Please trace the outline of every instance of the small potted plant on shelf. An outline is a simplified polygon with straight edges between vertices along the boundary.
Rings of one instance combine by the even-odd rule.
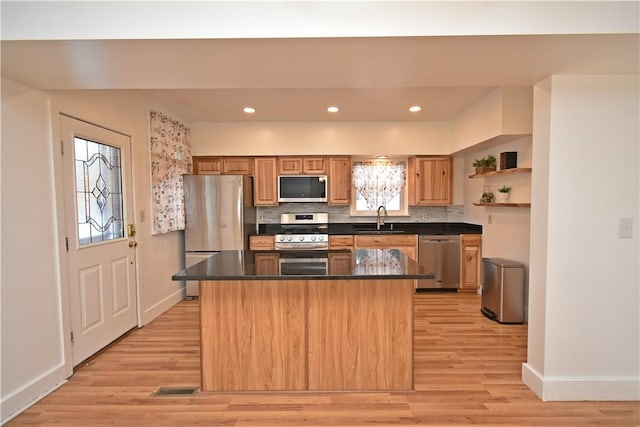
[[[504,203],[508,202],[510,192],[512,188],[505,185],[502,186],[502,187],[498,189],[498,193],[497,202],[500,203]]]
[[[473,166],[476,170],[476,174],[483,174],[492,171],[496,171],[496,158],[492,155],[488,155],[478,159],[474,159]]]

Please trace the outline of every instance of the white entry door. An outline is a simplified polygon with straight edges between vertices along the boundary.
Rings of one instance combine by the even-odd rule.
[[[62,150],[64,185],[66,235],[68,251],[67,256],[67,276],[69,281],[72,352],[73,366],[77,365],[135,326],[137,317],[135,266],[135,241],[128,231],[128,224],[133,222],[133,213],[131,171],[131,145],[129,137],[97,126],[61,115]]]

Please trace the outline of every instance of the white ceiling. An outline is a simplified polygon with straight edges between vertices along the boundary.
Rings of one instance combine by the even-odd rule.
[[[530,86],[553,74],[639,74],[639,34],[600,35],[476,36],[272,39],[13,41],[2,41],[2,75],[42,90],[122,89],[139,91],[170,107],[184,119],[193,122],[264,121],[389,120],[447,121],[452,119],[490,91],[501,86]],[[258,112],[251,116],[241,113],[244,105],[253,105]],[[325,111],[328,105],[340,105],[341,112],[332,116]],[[408,113],[408,107],[417,104],[424,106],[420,113]]]

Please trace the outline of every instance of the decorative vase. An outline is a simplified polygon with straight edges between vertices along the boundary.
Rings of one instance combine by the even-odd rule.
[[[504,203],[508,202],[510,193],[508,192],[498,192],[497,197],[497,202],[500,203]]]

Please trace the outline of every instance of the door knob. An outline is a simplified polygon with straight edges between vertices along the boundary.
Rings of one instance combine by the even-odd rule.
[[[129,241],[129,247],[135,247],[137,246],[137,242],[135,241]]]

